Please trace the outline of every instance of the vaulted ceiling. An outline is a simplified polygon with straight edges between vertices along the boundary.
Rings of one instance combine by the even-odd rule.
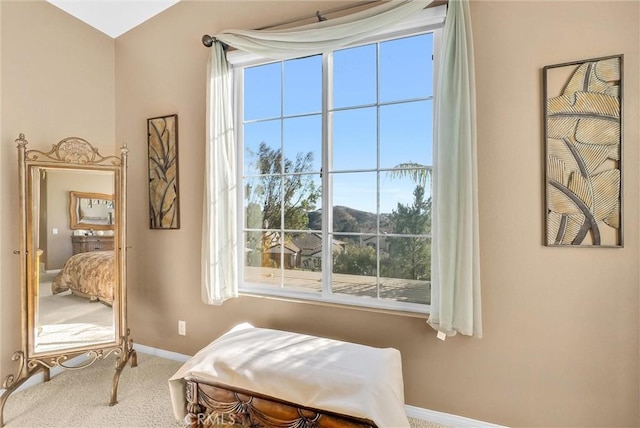
[[[177,3],[180,0],[46,0],[50,3],[106,34],[114,39],[119,36]]]

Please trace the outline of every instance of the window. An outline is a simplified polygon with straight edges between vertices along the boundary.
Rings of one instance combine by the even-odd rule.
[[[431,189],[434,77],[434,54],[437,50],[438,29],[422,30],[385,37],[325,54],[276,62],[235,63],[239,152],[240,214],[240,292],[413,312],[427,312],[430,299],[431,255]]]

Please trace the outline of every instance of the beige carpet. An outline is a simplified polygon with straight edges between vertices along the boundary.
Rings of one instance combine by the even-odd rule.
[[[138,367],[132,369],[129,365],[123,371],[120,379],[118,399],[119,403],[112,407],[108,406],[115,362],[113,358],[98,362],[86,369],[72,371],[68,370],[52,378],[49,382],[40,384],[11,395],[5,406],[5,426],[9,428],[25,427],[124,427],[128,428],[141,427],[182,427],[186,426],[173,419],[167,381],[181,365],[182,363],[138,353]],[[441,426],[426,421],[410,418],[411,428],[440,428]]]

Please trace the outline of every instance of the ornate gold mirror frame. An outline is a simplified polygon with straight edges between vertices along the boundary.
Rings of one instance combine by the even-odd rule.
[[[0,426],[4,426],[3,411],[8,397],[29,378],[39,372],[43,372],[44,382],[50,380],[50,370],[57,366],[67,369],[80,369],[113,355],[117,358],[109,405],[117,404],[117,391],[120,375],[129,360],[134,368],[137,364],[137,357],[127,324],[126,273],[126,174],[128,150],[125,143],[122,147],[120,156],[103,156],[88,141],[75,137],[67,138],[54,145],[50,151],[26,150],[28,142],[21,133],[17,141],[19,172],[19,193],[21,241],[19,250],[13,252],[20,256],[21,306],[21,350],[14,353],[12,360],[19,362],[18,374],[6,376],[2,384],[3,391],[0,397]],[[38,285],[39,259],[40,252],[35,243],[33,218],[38,215],[32,181],[28,175],[39,168],[56,168],[83,171],[113,171],[115,195],[114,255],[116,268],[113,301],[115,328],[115,341],[36,353],[33,331],[36,325],[37,293],[29,288]],[[68,365],[68,360],[86,354],[85,360],[78,365]]]
[[[110,206],[107,204],[113,204],[113,196],[108,194],[85,192],[70,191],[69,216],[70,214],[70,228],[73,230],[90,229],[97,230],[114,230],[114,216],[109,213],[103,213],[108,216],[98,219],[98,222],[91,222],[92,218],[83,217],[82,212],[82,207],[86,200],[88,205],[96,201],[99,205],[106,206]]]

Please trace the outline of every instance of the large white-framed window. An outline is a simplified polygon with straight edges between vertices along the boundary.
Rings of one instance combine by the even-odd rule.
[[[431,277],[431,172],[433,165],[433,104],[441,24],[445,18],[441,10],[425,10],[409,22],[352,46],[327,53],[282,61],[272,61],[241,53],[229,54],[228,58],[234,69],[235,111],[238,146],[239,220],[239,292],[244,293],[420,313],[429,312]]]

